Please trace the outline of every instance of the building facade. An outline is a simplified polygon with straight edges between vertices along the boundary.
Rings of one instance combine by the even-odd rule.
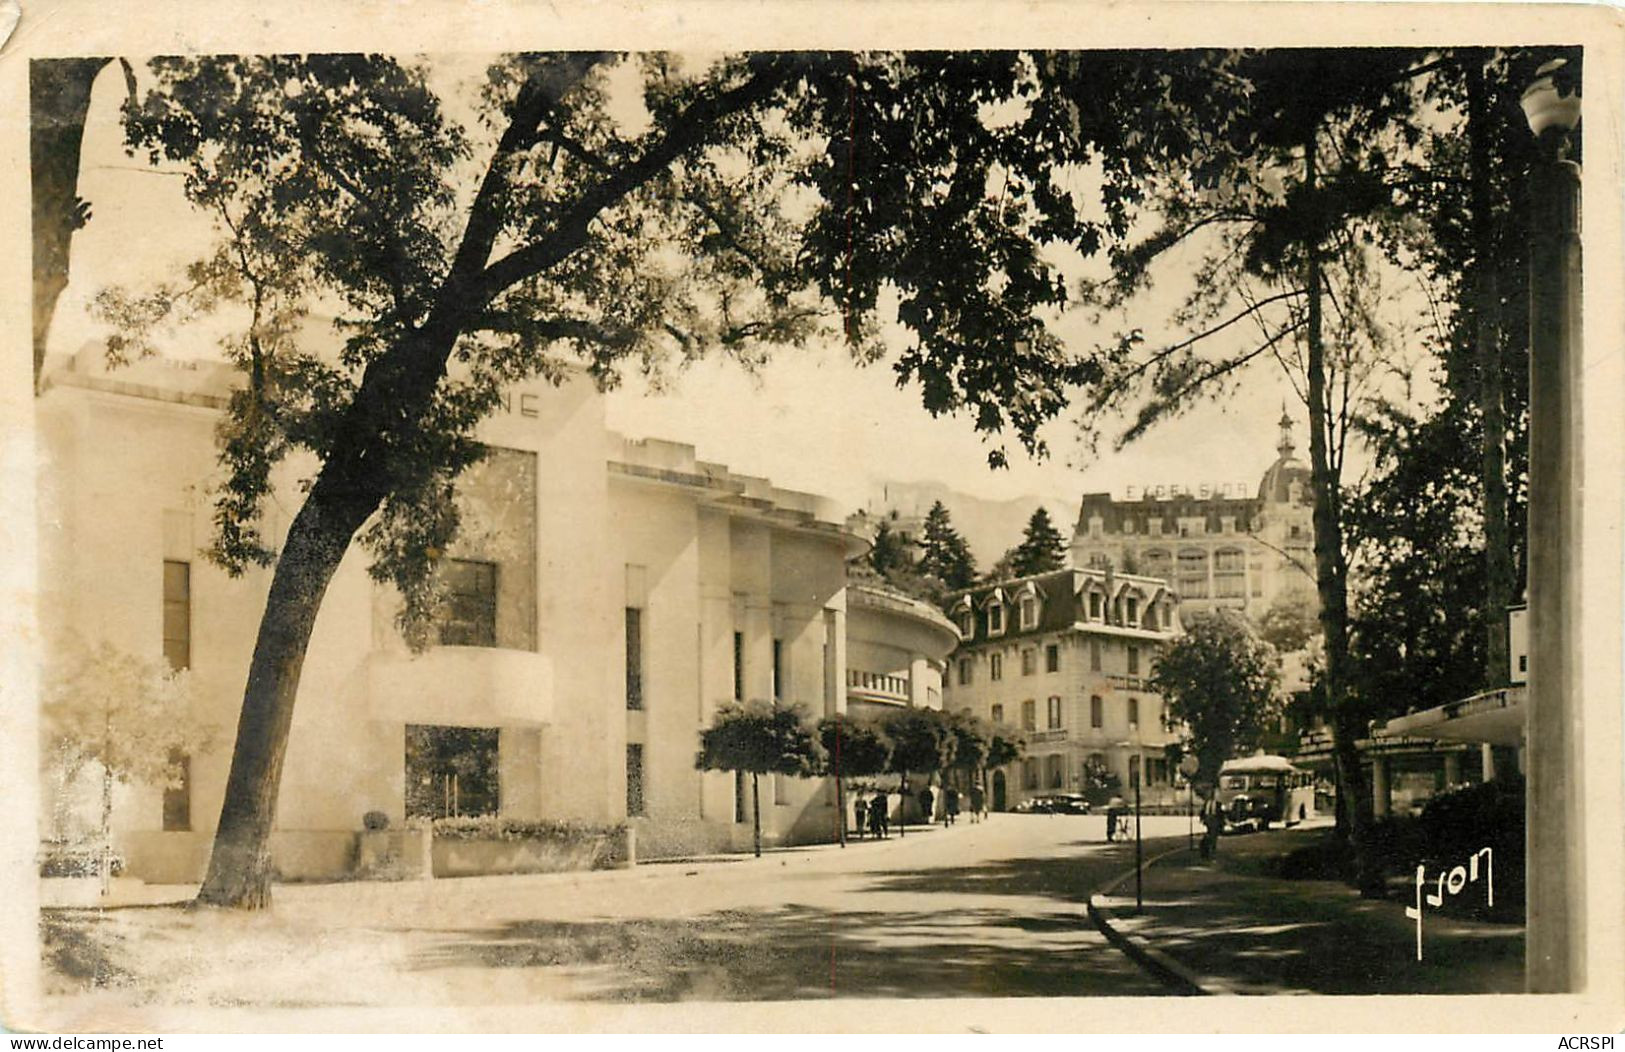
[[[968,708],[980,717],[1018,728],[1027,742],[1026,758],[992,774],[990,806],[1000,811],[1039,794],[1095,790],[1098,773],[1109,772],[1123,792],[1143,769],[1143,795],[1147,804],[1175,803],[1174,771],[1164,748],[1178,737],[1168,725],[1164,700],[1147,687],[1152,665],[1161,648],[1179,632],[1179,599],[1163,580],[1100,569],[1069,569],[984,586],[951,596],[946,607],[963,640],[950,661],[943,699],[950,710]]]
[[[944,709],[944,680],[949,656],[961,639],[953,623],[932,605],[880,585],[850,583],[846,593],[847,673],[847,711],[856,718],[883,718],[888,712],[907,707]]]
[[[1312,612],[1318,610],[1314,568],[1311,472],[1295,455],[1290,418],[1282,414],[1277,458],[1263,474],[1254,496],[1223,486],[1198,487],[1195,491],[1176,486],[1147,486],[1133,499],[1118,500],[1103,492],[1083,496],[1070,552],[1073,566],[1105,568],[1167,580],[1178,594],[1182,610],[1187,614],[1221,608],[1236,609],[1256,618],[1278,602],[1292,603]]]
[[[814,717],[846,706],[846,564],[866,543],[843,527],[833,503],[697,460],[691,446],[624,439],[604,429],[602,401],[585,381],[517,390],[479,431],[490,455],[458,479],[461,533],[437,563],[446,594],[427,649],[414,654],[397,628],[398,594],[368,576],[366,553],[353,547],[329,587],[306,656],[285,764],[271,849],[284,878],[340,877],[350,868],[363,814],[378,810],[393,821],[494,812],[511,818],[630,822],[643,855],[740,848],[751,840],[749,787],[731,775],[694,770],[698,732],[726,700],[777,697],[802,703]],[[214,430],[234,375],[222,365],[146,361],[111,374],[85,353],[52,368],[36,405],[40,455],[40,620],[48,664],[73,640],[101,643],[191,671],[194,723],[213,729],[210,744],[185,760],[182,785],[121,787],[114,808],[117,845],[133,874],[154,881],[196,881],[205,866],[220,808],[246,670],[271,577],[267,569],[232,578],[202,557],[211,531],[210,484],[217,476]],[[814,780],[771,779],[762,790],[763,838],[771,844],[830,838],[835,828],[833,793]],[[260,525],[274,545],[297,509],[302,462],[281,467]]]

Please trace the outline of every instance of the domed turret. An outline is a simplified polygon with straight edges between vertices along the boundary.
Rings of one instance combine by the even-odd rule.
[[[1312,503],[1311,469],[1293,456],[1295,448],[1291,435],[1292,422],[1283,405],[1283,414],[1279,422],[1281,431],[1277,448],[1279,457],[1262,476],[1257,497],[1265,503],[1290,503],[1295,501],[1306,505]]]

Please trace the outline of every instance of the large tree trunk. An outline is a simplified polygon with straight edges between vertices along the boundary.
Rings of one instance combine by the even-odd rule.
[[[107,58],[37,59],[30,65],[30,144],[33,272],[32,321],[34,384],[38,386],[55,306],[69,279],[71,237],[87,218],[77,193],[83,135],[93,83],[100,70],[112,60]]]
[[[1349,660],[1346,567],[1340,518],[1340,478],[1332,465],[1329,444],[1325,350],[1322,337],[1322,268],[1320,240],[1323,234],[1317,222],[1306,238],[1306,303],[1307,382],[1317,585],[1326,658],[1323,682],[1333,717],[1333,740],[1340,794],[1348,797],[1349,832],[1355,856],[1356,882],[1363,896],[1381,892],[1382,878],[1370,849],[1368,832],[1372,822],[1371,802],[1366,792],[1356,743],[1365,732],[1346,692]],[[1316,192],[1316,133],[1312,130],[1305,140],[1305,185],[1311,196]]]
[[[1508,682],[1509,673],[1507,610],[1513,595],[1512,553],[1509,540],[1503,372],[1499,335],[1500,313],[1492,206],[1489,114],[1483,64],[1488,52],[1473,48],[1466,60],[1471,218],[1474,249],[1474,310],[1482,435],[1482,508],[1484,520],[1486,571],[1483,613],[1486,638],[1484,686],[1491,689]]]
[[[225,795],[208,870],[197,897],[198,903],[248,909],[261,908],[269,904],[272,871],[269,843],[293,713],[306,649],[325,592],[356,531],[378,500],[337,502],[318,483],[294,519],[275,571],[252,657]]]

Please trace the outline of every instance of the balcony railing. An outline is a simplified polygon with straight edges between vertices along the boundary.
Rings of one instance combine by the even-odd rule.
[[[1066,741],[1068,734],[1065,728],[1040,731],[1026,732],[1026,737],[1030,745]]]
[[[848,688],[850,692],[860,693],[866,696],[907,703],[911,699],[910,681],[908,677],[888,674],[873,673],[855,669],[848,669]]]

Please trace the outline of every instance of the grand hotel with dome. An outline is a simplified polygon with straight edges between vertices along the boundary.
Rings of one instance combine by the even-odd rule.
[[[1148,488],[1139,499],[1116,500],[1108,493],[1084,494],[1070,551],[1073,566],[1105,568],[1169,581],[1185,614],[1230,607],[1256,618],[1278,602],[1318,609],[1314,575],[1311,470],[1295,456],[1290,419],[1283,410],[1277,458],[1264,473],[1255,496],[1236,495],[1221,488],[1216,496],[1187,491],[1168,493],[1169,487]]]

